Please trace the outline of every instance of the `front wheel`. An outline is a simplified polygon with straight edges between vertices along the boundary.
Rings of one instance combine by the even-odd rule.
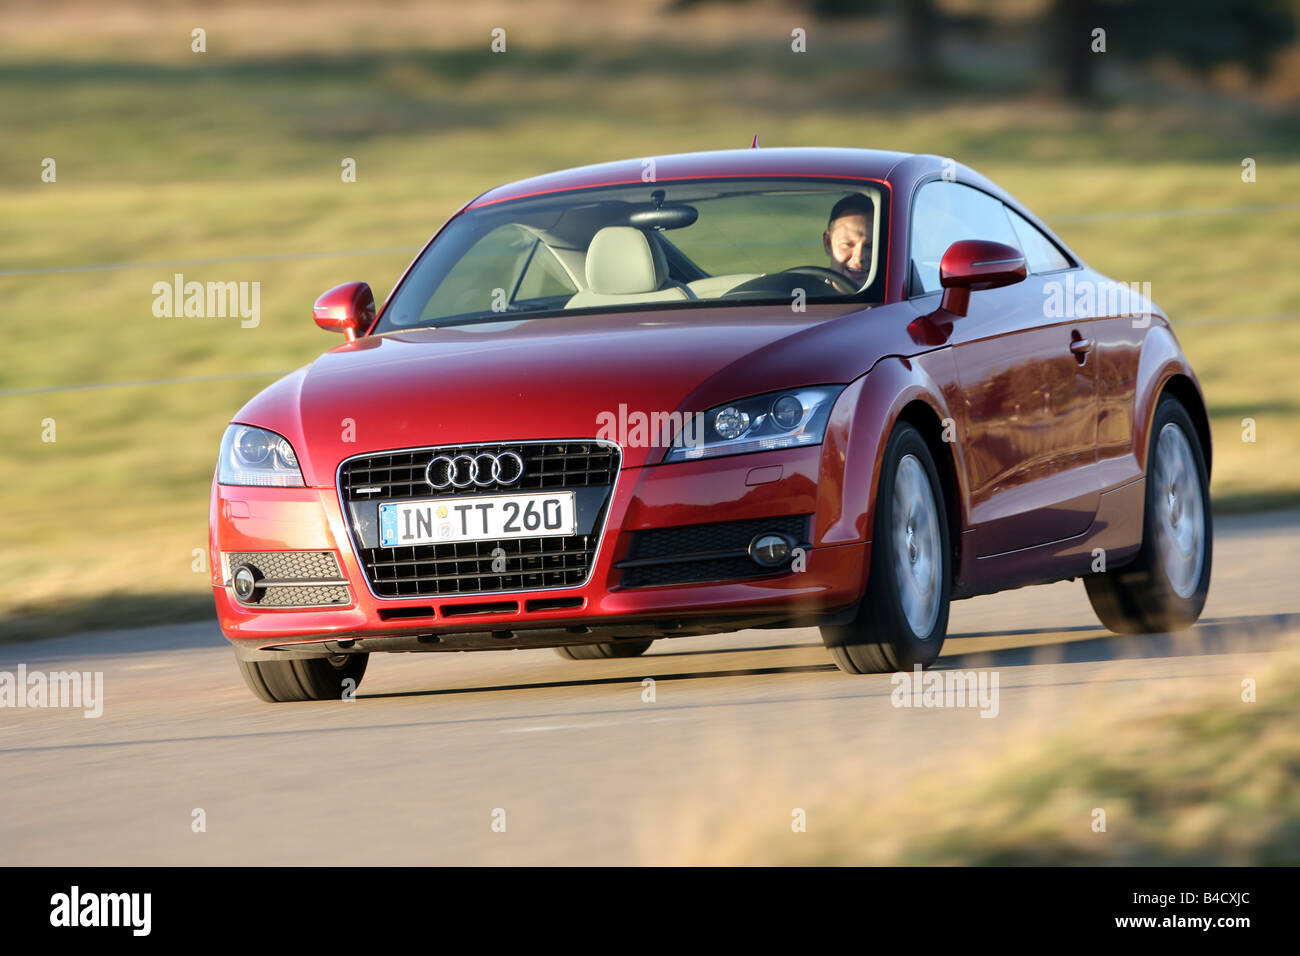
[[[1147,463],[1142,545],[1136,558],[1121,568],[1085,577],[1085,587],[1091,603],[1102,624],[1117,634],[1175,632],[1189,628],[1199,618],[1208,593],[1212,554],[1212,525],[1204,454],[1189,414],[1174,397],[1167,395],[1160,399],[1153,421]]]
[[[330,657],[289,660],[255,661],[238,660],[239,668],[247,686],[261,699],[268,702],[292,702],[316,700],[341,700],[355,693],[365,672],[369,655],[364,653],[335,655]]]
[[[903,423],[895,428],[886,447],[876,500],[869,576],[866,594],[852,623],[821,628],[823,639],[836,665],[846,673],[859,674],[888,672],[930,665],[938,656],[946,635],[951,587],[951,554],[942,487],[934,460],[926,441],[913,426]]]

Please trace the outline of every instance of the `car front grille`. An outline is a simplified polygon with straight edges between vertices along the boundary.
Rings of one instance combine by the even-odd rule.
[[[361,565],[373,592],[380,598],[411,598],[573,587],[584,584],[591,571],[621,462],[618,445],[589,441],[495,443],[400,450],[361,456],[344,462],[339,469],[340,498],[349,520]],[[378,504],[384,502],[548,490],[574,490],[579,532],[568,536],[523,537],[471,542],[450,542],[412,546],[380,547],[377,529]],[[525,466],[519,480],[505,485],[494,481],[466,488],[433,489],[426,480],[426,468],[438,456],[501,454],[518,454]]]
[[[374,590],[383,597],[405,597],[483,593],[578,586],[585,581],[595,551],[596,535],[539,537],[362,550],[362,560]]]
[[[621,572],[621,585],[630,588],[730,580],[787,572],[788,566],[774,568],[759,566],[748,554],[748,546],[757,535],[774,532],[786,535],[799,546],[807,547],[809,515],[799,515],[672,527],[634,532],[626,558],[617,565]]]
[[[341,490],[345,501],[385,501],[427,498],[437,495],[549,490],[612,485],[618,472],[620,453],[617,446],[593,442],[503,443],[404,450],[360,457],[345,462],[340,472]],[[495,482],[463,489],[433,490],[424,476],[430,461],[439,456],[504,454],[509,452],[519,455],[525,465],[522,476],[517,482],[506,485]]]

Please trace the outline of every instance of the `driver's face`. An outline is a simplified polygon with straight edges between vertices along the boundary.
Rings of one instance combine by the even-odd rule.
[[[869,222],[863,214],[848,214],[835,220],[823,234],[824,248],[831,260],[831,267],[859,286],[866,282],[872,255],[872,242]]]

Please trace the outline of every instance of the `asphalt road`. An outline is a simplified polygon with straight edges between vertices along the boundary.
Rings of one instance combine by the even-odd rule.
[[[995,670],[999,677],[998,716],[985,720],[976,708],[906,709],[892,706],[890,676],[851,677],[834,670],[815,630],[762,631],[658,642],[643,659],[571,663],[548,651],[374,656],[356,702],[267,705],[247,692],[215,623],[85,635],[0,647],[0,669],[103,671],[103,715],[93,720],[73,709],[0,709],[0,864],[154,864],[689,863],[714,836],[710,821],[744,819],[761,840],[791,839],[791,809],[811,804],[839,781],[867,775],[882,789],[904,785],[912,775],[939,773],[1034,735],[1054,733],[1086,709],[1146,706],[1208,686],[1236,696],[1242,678],[1261,671],[1270,652],[1300,629],[1300,510],[1219,521],[1211,595],[1202,623],[1185,634],[1117,638],[1100,629],[1078,582],[1014,591],[955,604],[941,668]],[[206,829],[193,828],[198,809]]]

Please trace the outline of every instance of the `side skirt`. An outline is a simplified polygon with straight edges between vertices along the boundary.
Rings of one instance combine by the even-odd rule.
[[[954,588],[953,599],[959,599],[1032,585],[1070,579],[1092,573],[1097,561],[1103,559],[1107,570],[1123,566],[1135,557],[1142,544],[1146,478],[1141,477],[1101,494],[1096,516],[1087,531],[1078,536],[1029,548],[982,557],[974,555],[974,534],[963,532],[961,566],[964,572]]]

